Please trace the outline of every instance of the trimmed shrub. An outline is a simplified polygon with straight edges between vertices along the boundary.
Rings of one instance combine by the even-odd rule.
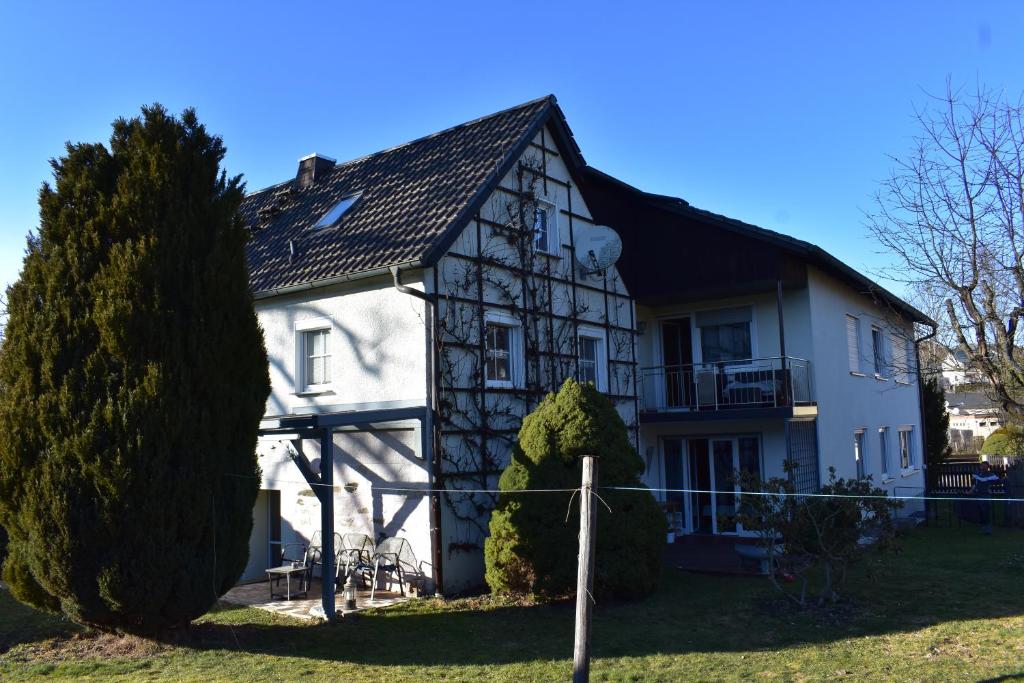
[[[590,384],[580,384],[569,378],[557,393],[549,394],[535,410],[524,419],[512,457],[499,482],[500,491],[580,487],[582,473],[581,454],[598,455],[598,486],[639,486],[644,465],[631,444],[625,424],[610,401]],[[486,579],[493,592],[522,594],[541,599],[556,598],[574,593],[577,570],[579,506],[574,502],[567,522],[568,494],[547,493],[501,494],[490,520],[490,535],[485,544]],[[596,500],[597,517],[594,589],[597,596],[631,598],[648,594],[656,587],[667,528],[664,515],[649,491],[614,491],[599,488],[599,494],[613,512]]]
[[[986,438],[981,449],[981,454],[999,456],[1024,456],[1024,432],[1018,427],[1010,425],[996,430]]]
[[[54,185],[41,188],[39,236],[30,237],[20,278],[9,290],[9,317],[0,357],[0,521],[10,536],[2,576],[18,599],[39,608],[60,611],[76,622],[103,629],[145,633],[180,627],[207,611],[238,579],[245,566],[259,479],[255,452],[256,432],[270,388],[266,352],[249,291],[244,246],[248,234],[237,212],[244,193],[240,177],[228,178],[219,167],[226,151],[219,137],[209,135],[190,109],[177,119],[155,104],[136,119],[115,121],[109,149],[100,144],[67,145],[66,156],[53,161]]]

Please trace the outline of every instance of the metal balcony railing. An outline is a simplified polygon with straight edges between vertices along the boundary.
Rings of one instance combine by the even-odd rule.
[[[813,404],[810,379],[810,361],[787,356],[641,368],[641,410],[645,412],[685,410],[702,411],[765,407],[788,407]]]

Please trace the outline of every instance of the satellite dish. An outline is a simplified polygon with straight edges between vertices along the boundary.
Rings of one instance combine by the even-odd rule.
[[[622,252],[622,243],[620,238],[612,228],[605,226],[590,226],[575,236],[575,249],[576,259],[583,273],[594,273],[605,271],[617,262]]]

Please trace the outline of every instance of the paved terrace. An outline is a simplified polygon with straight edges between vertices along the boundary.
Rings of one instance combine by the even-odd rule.
[[[236,605],[259,608],[274,613],[305,620],[320,620],[319,610],[321,603],[321,581],[315,578],[306,596],[289,600],[270,597],[270,590],[267,581],[237,585],[221,598],[225,602]],[[385,608],[413,599],[407,594],[403,596],[396,591],[377,590],[372,601],[370,599],[370,590],[357,590],[357,609],[353,611],[343,611],[343,595],[339,587],[336,597],[336,609],[339,613],[348,614],[368,609]],[[283,581],[281,586],[274,589],[275,593],[284,591]]]

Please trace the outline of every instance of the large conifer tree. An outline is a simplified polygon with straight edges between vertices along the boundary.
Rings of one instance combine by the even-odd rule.
[[[115,120],[109,149],[100,144],[68,144],[65,156],[52,162],[55,183],[41,188],[39,235],[30,237],[20,278],[9,290],[9,319],[0,357],[0,520],[10,538],[2,575],[18,599],[100,628],[144,633],[182,626],[206,611],[239,577],[246,563],[258,477],[255,452],[256,430],[270,389],[265,344],[251,302],[244,251],[246,232],[237,212],[244,193],[240,177],[228,178],[220,166],[226,151],[220,138],[209,134],[189,109],[178,119],[158,105],[142,109],[141,118]]]

